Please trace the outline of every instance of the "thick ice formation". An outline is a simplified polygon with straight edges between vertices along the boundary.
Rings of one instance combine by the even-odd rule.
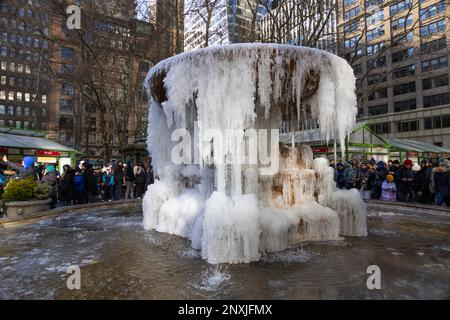
[[[312,149],[306,145],[294,146],[279,146],[278,136],[280,128],[289,128],[289,132],[318,128],[324,141],[336,136],[344,146],[344,139],[354,125],[356,113],[355,80],[352,70],[345,61],[329,53],[309,48],[259,44],[255,45],[234,45],[193,51],[162,61],[149,72],[146,82],[152,101],[150,106],[148,147],[153,160],[154,172],[159,180],[147,190],[143,203],[145,228],[182,236],[191,239],[193,248],[201,250],[202,257],[211,263],[246,263],[257,260],[266,252],[280,251],[304,241],[319,240],[338,240],[340,235],[366,235],[365,207],[357,192],[336,190],[333,178],[334,173],[326,159],[313,159]]]

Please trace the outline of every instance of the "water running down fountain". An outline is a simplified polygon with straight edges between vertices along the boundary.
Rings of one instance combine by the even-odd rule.
[[[150,107],[148,147],[152,157],[155,175],[160,178],[147,191],[143,203],[145,229],[174,234],[190,239],[193,248],[201,250],[202,257],[210,263],[246,263],[259,260],[263,253],[283,250],[305,241],[339,240],[339,236],[363,236],[367,235],[365,206],[356,190],[337,190],[333,180],[334,172],[324,157],[313,160],[311,148],[305,145],[279,146],[278,134],[280,127],[289,127],[292,132],[318,128],[324,142],[335,136],[343,147],[346,135],[354,128],[356,114],[355,79],[351,68],[344,60],[324,51],[308,48],[280,45],[246,44],[210,48],[185,53],[163,61],[150,70],[145,82],[152,99]]]

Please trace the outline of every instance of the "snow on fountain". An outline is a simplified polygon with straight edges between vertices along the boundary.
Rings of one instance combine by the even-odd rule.
[[[313,159],[312,149],[306,145],[278,145],[279,128],[289,127],[291,132],[318,128],[323,141],[336,137],[343,146],[345,138],[355,125],[356,112],[355,79],[351,67],[342,59],[329,53],[315,49],[282,45],[243,44],[202,49],[182,54],[163,61],[151,69],[146,79],[146,86],[152,98],[149,115],[148,147],[152,157],[156,182],[148,188],[143,202],[144,228],[186,237],[209,263],[246,263],[259,260],[264,253],[280,251],[306,241],[338,240],[342,236],[366,236],[366,209],[356,190],[344,191],[336,189],[333,179],[334,172],[325,158]],[[219,139],[219,135],[210,135],[211,129],[227,138]],[[234,134],[233,139],[227,139],[230,129]],[[174,161],[180,155],[184,161]],[[257,131],[256,140],[250,135]]]

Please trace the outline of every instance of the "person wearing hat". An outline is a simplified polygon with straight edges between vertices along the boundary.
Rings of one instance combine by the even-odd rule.
[[[23,158],[22,162],[22,166],[16,164],[9,161],[8,160],[7,156],[3,156],[3,161],[13,170],[17,171],[19,175],[19,179],[25,179],[29,177],[33,177],[33,179],[38,180],[38,177],[34,168],[34,165],[35,161],[34,157],[30,157],[28,156]]]
[[[57,185],[56,170],[54,165],[47,165],[43,173],[43,178],[42,176],[41,183],[43,183],[48,184],[52,189],[50,195],[51,200],[52,198],[51,208],[55,208],[57,200]]]
[[[338,188],[343,189],[345,188],[344,167],[343,163],[339,162],[336,165],[335,174],[335,178],[336,184]]]
[[[431,179],[432,171],[429,165],[429,161],[426,159],[422,159],[420,165],[420,170],[415,173],[414,183],[413,186],[413,190],[416,196],[416,200],[421,203],[428,204],[432,204],[434,196],[431,191]]]
[[[411,169],[413,164],[412,160],[406,159],[404,162],[402,167],[396,170],[395,174],[395,178],[397,189],[398,200],[404,202],[412,201],[413,200],[411,196],[414,179],[414,174]]]
[[[358,171],[354,166],[355,165],[354,161],[350,160],[348,163],[347,169],[346,167],[344,170],[343,175],[345,182],[345,189],[349,190],[355,188],[355,183],[357,179]]]
[[[399,160],[393,160],[391,165],[388,170],[390,172],[394,174],[395,176],[395,172],[399,169],[400,164]]]
[[[395,201],[397,196],[396,194],[397,190],[396,186],[394,182],[394,178],[393,174],[387,174],[386,179],[383,183],[382,188],[381,200],[384,201]]]
[[[433,182],[432,183],[436,192],[440,194],[448,207],[450,206],[450,173],[449,175],[450,167],[450,161],[446,159],[441,159],[438,167],[434,171],[432,177]]]
[[[371,196],[371,187],[369,181],[369,179],[372,174],[369,168],[365,162],[361,162],[357,178],[357,187],[359,190],[362,199],[365,200],[370,200]]]
[[[387,170],[383,161],[379,161],[377,164],[376,168],[373,175],[371,179],[372,187],[372,199],[380,199],[382,191],[382,185],[385,180],[386,180]]]

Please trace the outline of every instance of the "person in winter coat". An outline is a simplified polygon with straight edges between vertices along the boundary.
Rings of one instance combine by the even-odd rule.
[[[108,166],[105,171],[102,177],[103,186],[104,192],[104,198],[105,202],[107,200],[111,201],[113,196],[113,192],[114,188],[115,180],[112,170],[111,166]]]
[[[437,193],[439,192],[447,206],[450,207],[450,163],[448,160],[444,159],[440,161],[440,162],[438,167],[434,170],[433,181],[434,179],[434,187]]]
[[[425,159],[421,161],[421,165],[420,171],[416,172],[413,185],[413,189],[415,193],[417,201],[421,203],[428,204],[432,204],[433,202],[434,196],[431,190],[431,180],[432,170],[429,165],[429,161]]]
[[[341,189],[345,188],[344,168],[344,167],[343,163],[339,162],[336,165],[335,175],[335,179],[337,187]]]
[[[85,202],[86,194],[85,190],[86,182],[86,177],[84,172],[78,168],[77,168],[74,179],[75,189],[75,196],[76,204],[84,204]]]
[[[74,176],[73,169],[68,165],[64,165],[63,168],[63,172],[60,177],[59,185],[58,189],[59,201],[61,201],[65,206],[73,204],[75,187],[74,182]]]
[[[343,175],[344,175],[345,183],[345,188],[348,190],[355,188],[355,183],[357,178],[358,172],[358,170],[354,167],[354,163],[351,161],[350,160],[347,168],[345,168]]]
[[[370,180],[372,187],[372,199],[380,199],[382,191],[382,185],[385,180],[388,173],[384,163],[383,161],[379,161],[373,174],[370,179]]]
[[[396,186],[394,182],[394,176],[391,174],[387,174],[386,179],[383,183],[382,186],[382,191],[381,198],[379,198],[383,201],[395,201],[397,196],[397,194],[396,196],[397,190]]]
[[[84,188],[83,192],[85,197],[83,202],[86,203],[90,203],[94,202],[95,198],[98,194],[97,182],[96,179],[92,165],[87,162],[83,162],[81,166],[82,168],[82,173],[84,176]]]
[[[114,162],[112,167],[113,171],[112,173],[114,177],[114,179],[113,196],[114,200],[120,200],[122,196],[123,187],[125,184],[124,169],[122,161],[117,161],[115,162]]]
[[[20,180],[25,179],[29,177],[33,177],[33,179],[38,180],[38,177],[34,168],[34,164],[35,160],[34,157],[24,157],[22,162],[22,166],[20,166],[16,164],[9,161],[8,162],[7,156],[3,156],[3,161],[12,169],[18,172],[19,174],[19,178]]]
[[[55,167],[52,165],[47,165],[45,170],[44,171],[43,176],[40,182],[43,183],[48,184],[52,188],[50,196],[51,200],[52,198],[51,207],[52,209],[55,208],[57,200],[57,194],[58,188],[57,184],[56,171]]]
[[[144,167],[141,163],[136,166],[135,166],[133,172],[134,170],[136,189],[136,197],[138,198],[142,198],[145,191],[146,182],[147,178],[146,172]]]
[[[398,200],[403,202],[407,202],[412,200],[411,194],[412,192],[412,188],[414,180],[414,174],[412,170],[411,170],[413,163],[410,159],[406,159],[402,167],[396,170],[395,175],[395,179],[397,190]]]
[[[360,165],[360,167],[357,178],[357,183],[361,196],[362,200],[369,200],[371,197],[371,187],[369,181],[369,179],[371,175],[371,173],[366,163],[362,162]]]
[[[135,176],[131,161],[129,160],[128,160],[125,165],[124,171],[125,181],[126,190],[125,193],[125,199],[132,199],[134,198],[135,180]]]

